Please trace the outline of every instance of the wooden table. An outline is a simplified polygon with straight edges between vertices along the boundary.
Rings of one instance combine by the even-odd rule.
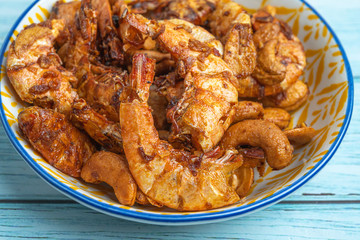
[[[0,132],[0,239],[25,238],[74,239],[108,239],[112,238],[153,239],[235,239],[239,238],[250,239],[297,239],[301,238],[348,239],[360,239],[360,95],[355,95],[355,104],[352,122],[345,138],[337,152],[330,162],[315,178],[285,200],[273,206],[259,212],[238,219],[220,223],[196,226],[176,227],[166,227],[141,224],[114,218],[89,209],[69,199],[52,188],[37,176],[15,151],[6,136],[1,125]],[[308,0],[312,5],[324,16],[340,38],[348,55],[354,73],[356,94],[360,86],[360,1],[354,0]],[[13,23],[24,9],[30,4],[32,0],[0,0],[0,44],[4,41],[5,36]]]

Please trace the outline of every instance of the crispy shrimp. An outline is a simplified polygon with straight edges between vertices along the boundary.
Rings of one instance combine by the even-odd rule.
[[[176,25],[177,25],[178,28],[182,28],[189,32],[193,38],[206,44],[211,48],[213,48],[217,50],[222,57],[223,53],[223,46],[221,42],[214,37],[216,36],[213,35],[205,29],[190,22],[180,19],[172,19],[168,20],[168,21]]]
[[[31,25],[19,33],[17,38],[10,47],[8,56],[7,67],[7,74],[15,90],[24,101],[45,108],[51,108],[65,115],[74,121],[79,120],[84,120],[77,123],[85,129],[99,143],[113,148],[113,145],[106,144],[109,142],[116,142],[112,139],[116,139],[118,152],[122,152],[122,148],[118,141],[120,133],[114,131],[106,132],[107,129],[119,129],[119,126],[109,121],[102,115],[96,112],[91,108],[85,104],[87,111],[76,111],[77,115],[74,115],[74,107],[78,106],[77,101],[80,101],[76,91],[72,88],[70,82],[74,82],[75,76],[61,66],[61,61],[54,49],[53,45],[56,38],[64,26],[64,20],[49,20],[39,24]],[[98,128],[99,126],[103,126],[103,130]],[[92,127],[97,126],[97,128]]]
[[[49,109],[43,109],[36,106],[32,106],[22,111],[18,116],[19,127],[21,131],[35,149],[41,153],[46,160],[53,166],[61,171],[74,177],[79,177],[83,162],[86,162],[96,150],[89,137],[71,124],[64,115]]]
[[[124,141],[124,148],[131,172],[141,191],[151,199],[165,206],[179,210],[188,211],[204,210],[221,207],[237,202],[241,199],[236,192],[236,186],[229,183],[234,173],[242,164],[241,156],[236,157],[236,152],[229,150],[222,156],[219,148],[196,157],[183,150],[176,150],[167,142],[159,139],[147,101],[149,88],[154,74],[154,61],[142,55],[135,55],[133,62],[133,71],[130,78],[131,88],[124,91],[120,108],[120,123]]]
[[[79,86],[78,91],[80,97],[84,98],[91,107],[96,111],[101,114],[106,116],[110,120],[114,122],[118,122],[119,116],[119,112],[120,102],[119,97],[122,91],[128,76],[127,72],[121,72],[107,71],[103,73],[96,76],[90,77]]]
[[[32,24],[21,31],[16,40],[10,45],[7,62],[7,74],[15,90],[23,101],[48,108],[53,108],[67,115],[70,111],[73,100],[76,96],[76,92],[72,88],[70,83],[78,80],[61,66],[62,63],[53,46],[55,40],[64,27],[64,20],[49,20],[39,24]]]
[[[91,60],[93,57],[91,53],[96,50],[97,29],[97,17],[96,12],[92,9],[90,0],[82,0],[80,9],[77,13],[75,21],[76,28],[71,39],[59,49],[58,53],[64,63],[65,68],[72,72],[76,77],[76,81],[72,83],[73,87],[77,88],[81,81],[88,78],[91,74],[91,69],[92,65]]]
[[[65,21],[65,27],[60,33],[59,37],[56,39],[57,45],[59,48],[65,44],[66,42],[70,40],[71,36],[71,35],[75,30],[75,23],[76,15],[79,9],[80,9],[81,3],[80,1],[76,1],[66,2],[63,0],[58,0],[54,5],[50,15],[49,19],[64,19]]]
[[[158,0],[157,6],[153,4],[151,5],[146,2],[154,2],[151,0],[139,1],[134,1],[134,3],[129,4],[133,12],[137,11],[139,13],[145,13],[145,15],[153,19],[161,20],[162,19],[182,19],[197,25],[204,25],[206,21],[211,13],[215,8],[215,0]],[[142,9],[139,11],[140,7]],[[137,8],[135,7],[140,6]]]
[[[104,64],[109,65],[122,65],[124,62],[124,53],[122,49],[122,42],[119,37],[115,27],[113,23],[113,17],[110,2],[107,0],[91,0],[92,7],[97,13],[97,19],[100,38],[100,47],[103,53]]]
[[[130,14],[126,14],[126,21],[132,26],[136,28],[143,33],[148,35],[156,39],[160,46],[167,50],[174,58],[184,66],[185,78],[185,91],[182,97],[168,113],[168,118],[172,124],[172,138],[177,140],[186,141],[191,140],[195,148],[199,149],[205,152],[213,148],[219,141],[230,124],[233,113],[232,106],[238,102],[238,96],[237,91],[233,84],[237,81],[231,70],[214,49],[203,43],[193,38],[189,32],[181,28],[169,21],[158,22],[150,21],[140,15]]]

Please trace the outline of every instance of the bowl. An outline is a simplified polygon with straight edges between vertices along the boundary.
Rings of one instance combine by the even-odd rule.
[[[268,167],[263,178],[257,178],[252,186],[250,195],[240,203],[214,210],[195,212],[178,212],[165,208],[160,209],[153,207],[134,206],[130,207],[119,204],[110,189],[104,186],[87,184],[77,179],[66,175],[49,165],[30,145],[19,133],[17,115],[26,105],[19,99],[6,76],[6,60],[8,47],[18,34],[26,25],[42,21],[48,17],[55,0],[37,0],[31,4],[17,20],[5,40],[0,53],[1,70],[0,74],[1,88],[1,102],[0,115],[5,130],[11,142],[17,151],[37,174],[52,186],[64,194],[78,202],[95,210],[120,218],[146,223],[165,225],[182,225],[206,223],[225,220],[245,215],[269,206],[283,199],[315,176],[330,160],[339,146],[346,132],[351,118],[354,95],[353,79],[349,63],[342,45],[334,32],[322,17],[307,2],[298,0],[238,0],[250,13],[265,5],[274,5],[277,9],[279,18],[288,22],[305,47],[308,63],[303,79],[309,86],[311,93],[309,101],[292,115],[291,126],[305,121],[317,130],[317,135],[311,143],[301,148],[295,150],[291,165],[281,171],[273,171]]]

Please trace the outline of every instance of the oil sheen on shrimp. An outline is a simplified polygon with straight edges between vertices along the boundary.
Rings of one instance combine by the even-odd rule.
[[[182,97],[178,102],[168,113],[168,118],[172,124],[172,139],[187,141],[191,140],[194,147],[205,152],[213,148],[219,141],[230,124],[233,113],[232,106],[238,102],[238,95],[237,90],[234,85],[237,80],[234,76],[232,71],[214,48],[209,47],[209,45],[197,40],[187,31],[183,28],[171,22],[166,20],[159,22],[151,21],[139,15],[133,14],[126,14],[126,20],[129,24],[145,34],[155,38],[160,45],[171,54],[174,59],[181,63],[185,70],[185,91]]]
[[[162,205],[182,211],[195,211],[216,208],[232,204],[241,199],[236,192],[236,186],[232,186],[231,182],[235,170],[242,166],[242,156],[237,156],[235,150],[229,150],[223,155],[218,147],[213,151],[198,156],[194,156],[183,150],[174,149],[168,142],[160,140],[147,101],[149,94],[149,88],[154,75],[154,61],[141,54],[136,54],[133,61],[133,71],[130,76],[131,89],[124,90],[120,107],[120,122],[123,139],[123,145],[130,170],[141,191],[151,199]]]

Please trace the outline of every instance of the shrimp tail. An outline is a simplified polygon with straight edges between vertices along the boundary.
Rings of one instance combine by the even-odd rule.
[[[152,83],[155,75],[155,70],[154,72],[156,61],[153,59],[148,58],[145,54],[138,53],[140,54],[134,54],[133,61],[132,70],[130,76],[130,85],[132,89],[136,92],[139,98],[142,102],[147,102],[147,101],[149,97],[149,90]]]

